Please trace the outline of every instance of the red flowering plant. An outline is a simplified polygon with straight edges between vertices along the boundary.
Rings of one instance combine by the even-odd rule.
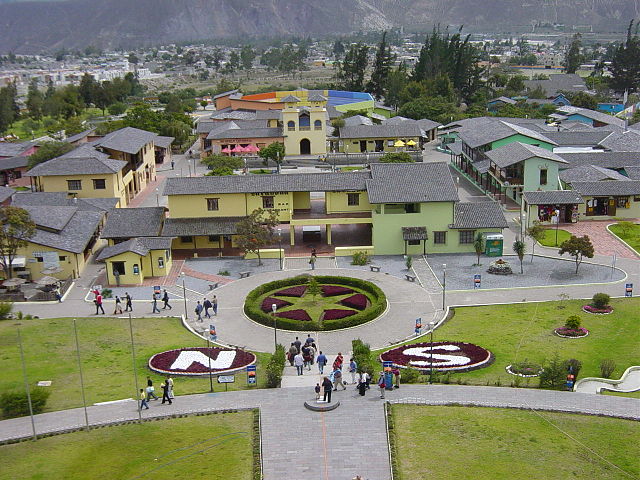
[[[354,315],[357,312],[353,310],[339,309],[328,309],[324,310],[323,317],[324,320],[332,320],[339,319]]]
[[[278,296],[302,297],[305,294],[307,287],[306,285],[299,285],[301,286],[296,286],[284,289],[274,293],[271,295]]]
[[[353,295],[344,299],[340,302],[342,305],[359,310],[364,310],[367,306],[367,297],[360,293]]]
[[[266,297],[261,304],[261,308],[263,312],[268,313],[272,311],[272,305],[275,304],[277,309],[292,305],[293,304],[285,300],[280,299],[271,297]]]
[[[322,295],[326,297],[344,295],[354,293],[354,290],[346,287],[334,285],[322,285]]]
[[[306,321],[310,321],[312,320],[306,310],[300,309],[295,309],[297,310],[292,310],[275,313],[277,317],[286,318],[295,320]]]

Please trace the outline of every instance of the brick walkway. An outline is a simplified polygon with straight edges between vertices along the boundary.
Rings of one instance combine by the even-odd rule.
[[[204,273],[193,269],[187,266],[182,266],[182,271],[188,276],[207,281],[213,282],[217,282],[221,284],[227,284],[232,282],[234,280],[224,276]],[[184,264],[184,260],[180,262]]]
[[[612,256],[615,252],[618,257],[633,259],[638,259],[638,255],[619,240],[607,230],[606,226],[616,222],[612,221],[582,221],[582,222],[571,224],[562,224],[561,228],[577,236],[588,235],[594,246],[596,254],[606,256]]]

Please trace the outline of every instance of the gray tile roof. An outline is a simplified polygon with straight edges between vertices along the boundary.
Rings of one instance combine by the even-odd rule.
[[[212,120],[254,120],[257,118],[256,111],[244,110],[233,110],[228,108],[213,112],[209,118]]]
[[[602,123],[614,125],[620,127],[624,127],[624,120],[605,113],[583,108],[571,106],[563,106],[558,108],[558,112],[569,117],[570,116],[576,114],[589,118]]]
[[[450,228],[457,229],[500,228],[501,229],[509,227],[507,221],[498,203],[491,201],[486,202],[479,202],[475,203],[465,202],[460,202],[455,204],[454,215],[454,223],[450,225]]]
[[[321,94],[317,92],[313,92],[315,93],[310,93],[308,97],[308,101],[318,102],[327,101],[327,98]]]
[[[0,142],[0,157],[10,157],[19,156],[34,146],[35,142],[21,142],[17,143],[7,142]]]
[[[628,180],[628,178],[614,170],[592,165],[583,165],[585,166],[576,167],[564,170],[560,172],[559,177],[563,182],[568,183],[583,181],[589,182],[593,181],[612,180]]]
[[[567,161],[570,167],[578,167],[586,165],[594,165],[606,168],[621,169],[627,166],[640,166],[640,152],[597,152],[561,153],[557,154]]]
[[[587,87],[584,80],[578,74],[550,74],[548,80],[526,80],[524,83],[526,88],[531,91],[540,86],[546,93],[547,97],[552,97],[563,91],[568,92],[575,92],[586,91]]]
[[[231,235],[237,232],[237,223],[245,217],[205,217],[203,218],[167,218],[163,231],[163,235],[175,237],[184,236],[215,235]]]
[[[16,191],[12,188],[8,187],[0,186],[0,202],[4,202],[15,194],[16,194]],[[12,202],[13,204],[13,199]]]
[[[608,150],[615,152],[640,152],[640,132],[635,130],[627,130],[613,133],[604,138],[600,143],[600,145]]]
[[[301,101],[299,98],[293,95],[288,95],[281,99],[281,102],[286,103],[296,103]]]
[[[382,120],[382,125],[402,124],[406,122],[415,123],[425,132],[436,128],[441,125],[441,123],[426,119],[415,120],[408,118],[400,116],[397,116]]]
[[[523,196],[526,202],[531,205],[555,205],[578,204],[584,203],[584,201],[577,191],[570,190],[559,190],[555,191],[527,191],[523,192]]]
[[[340,138],[392,138],[396,139],[401,138],[413,138],[421,136],[421,130],[417,123],[413,122],[403,122],[396,124],[370,125],[344,126],[340,130]]]
[[[578,192],[583,196],[619,196],[640,195],[640,181],[636,180],[630,180],[620,181],[612,180],[610,181],[584,182],[575,182],[571,183],[572,188]]]
[[[174,137],[157,135],[154,140],[154,144],[156,147],[165,148],[169,148],[175,139]]]
[[[115,207],[119,200],[118,198],[112,198],[108,197],[102,198],[73,198],[68,196],[66,192],[18,192],[13,196],[12,204],[16,206],[53,206],[76,207],[80,210],[85,211],[91,211],[104,212]]]
[[[418,119],[417,122],[421,129],[427,132],[436,128],[442,125],[441,123],[427,119]]]
[[[488,160],[483,160],[474,162],[473,163],[474,168],[480,173],[485,173],[489,171],[490,165],[490,161]]]
[[[251,193],[291,191],[361,191],[366,189],[366,181],[369,177],[368,172],[346,172],[342,173],[317,173],[266,175],[252,175],[242,176],[238,175],[168,178],[165,184],[163,195],[175,195],[184,194],[188,195],[234,193]]]
[[[611,131],[596,129],[584,131],[572,131],[568,130],[564,131],[557,131],[543,132],[544,136],[554,141],[559,146],[589,146],[594,147],[598,145],[612,133]]]
[[[469,147],[474,148],[494,142],[514,135],[519,134],[550,144],[554,144],[554,142],[538,132],[523,126],[501,120],[488,117],[481,117],[473,119],[468,119],[458,130],[458,135]]]
[[[150,250],[159,250],[170,249],[171,247],[172,237],[143,237],[141,238],[133,238],[115,245],[106,247],[102,250],[96,259],[96,261],[102,261],[106,259],[111,258],[126,252],[132,252],[142,256],[146,256]]]
[[[29,157],[27,156],[13,156],[15,157],[0,158],[0,170],[7,170],[26,167],[28,165]]]
[[[223,130],[212,132],[207,136],[207,139],[213,139],[217,140],[230,139],[261,138],[276,138],[283,137],[282,129],[278,127],[258,128],[241,128],[237,126],[235,128],[231,127]]]
[[[32,220],[37,225],[35,226],[58,231],[63,230],[77,211],[80,210],[76,207],[70,206],[54,206],[42,205],[38,206],[28,205],[24,205],[20,207],[28,212]]]
[[[165,216],[165,207],[139,207],[137,208],[118,208],[110,210],[107,215],[107,219],[101,237],[104,238],[122,238],[145,237],[153,237],[161,235],[162,226]]]
[[[640,165],[636,166],[628,166],[624,167],[624,169],[628,177],[633,180],[640,180]]]
[[[223,92],[214,96],[213,97],[214,100],[220,98],[228,96],[234,94],[238,93],[239,91],[238,89],[234,89],[229,91]]]
[[[443,162],[435,162],[433,163],[386,164],[375,163],[371,165],[371,179],[366,182],[368,196],[370,203],[411,203],[459,201],[454,182],[447,164]]]
[[[502,96],[491,99],[487,102],[489,103],[500,102],[507,104],[514,105],[518,102],[508,97]]]
[[[348,117],[344,119],[345,125],[343,126],[348,127],[362,125],[373,125],[371,118],[365,116],[359,115],[353,115],[355,116]]]
[[[568,163],[557,155],[550,151],[543,148],[517,142],[513,142],[486,152],[486,156],[498,166],[503,168],[534,157],[540,158],[560,163]]]
[[[131,127],[126,127],[110,133],[95,142],[95,144],[104,148],[127,153],[132,154],[138,153],[140,149],[149,143],[153,143],[157,134],[143,130]]]
[[[93,127],[77,134],[67,137],[64,141],[64,142],[69,143],[73,143],[85,138],[95,132],[96,128],[94,127]]]
[[[281,110],[275,110],[269,109],[271,110],[258,110],[254,113],[256,113],[256,119],[259,120],[267,120],[276,119],[276,120],[280,119],[282,115]]]
[[[104,214],[105,213],[90,211],[82,211],[78,209],[63,229],[59,232],[55,232],[44,230],[37,228],[35,234],[28,240],[33,243],[74,253],[82,253],[96,232]],[[65,209],[69,207],[38,207],[54,218],[58,214],[57,209]]]
[[[100,174],[111,174],[116,173],[123,169],[126,165],[126,161],[111,159],[108,155],[98,151],[90,145],[85,144],[61,156],[37,165],[27,172],[25,175],[30,176],[54,176],[71,175]]]
[[[342,116],[343,112],[338,111],[335,107],[336,106],[328,105],[326,107],[327,114],[330,119],[334,119]]]
[[[199,134],[208,133],[217,126],[219,126],[220,122],[210,121],[198,121],[196,127],[196,132]]]

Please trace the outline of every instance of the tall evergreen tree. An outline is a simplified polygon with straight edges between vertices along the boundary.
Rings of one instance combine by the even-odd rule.
[[[5,132],[13,123],[17,118],[19,109],[16,104],[16,99],[17,91],[14,84],[9,84],[9,85],[0,89],[0,133]]]
[[[26,105],[29,111],[29,115],[32,119],[36,120],[40,120],[42,117],[42,110],[44,101],[44,97],[42,93],[38,88],[38,79],[34,77],[29,84]]]
[[[79,87],[79,91],[82,98],[86,106],[92,103],[96,103],[96,92],[99,87],[99,85],[91,74],[85,73],[82,78]]]
[[[338,63],[337,79],[341,88],[352,91],[360,91],[364,90],[364,83],[365,73],[368,63],[368,46],[360,43],[352,44],[348,52],[347,52],[343,61]]]
[[[629,23],[626,40],[616,48],[610,69],[612,75],[610,86],[615,90],[621,92],[627,90],[631,93],[637,91],[640,87],[640,39],[638,36],[638,25],[636,25],[635,32],[633,27],[634,19]]]
[[[367,91],[378,99],[385,96],[387,92],[387,85],[392,65],[394,60],[394,56],[391,52],[390,45],[387,44],[386,38],[387,32],[385,31],[382,36],[382,38],[377,50],[372,73],[370,80],[367,85]]]
[[[567,51],[564,64],[567,73],[574,74],[577,70],[582,62],[583,57],[580,51],[582,46],[581,37],[580,33],[576,33],[573,37],[572,41]]]

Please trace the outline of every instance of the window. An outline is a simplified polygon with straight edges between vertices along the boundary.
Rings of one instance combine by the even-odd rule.
[[[181,243],[192,243],[193,241],[193,237],[191,236],[181,236],[180,239]]]
[[[210,211],[218,211],[219,209],[219,199],[217,198],[208,198],[206,199],[207,203],[207,210]]]
[[[627,208],[627,204],[629,203],[629,197],[616,197],[616,207],[619,208]]]
[[[446,236],[447,232],[445,231],[435,231],[434,234],[434,244],[446,244]]]
[[[81,181],[82,180],[67,180],[68,186],[68,190],[82,190]]]
[[[270,209],[274,208],[274,196],[262,196],[262,204],[264,209]]]
[[[418,213],[420,212],[420,208],[419,204],[415,203],[411,203],[409,204],[405,204],[405,213]]]
[[[459,243],[462,244],[472,244],[474,241],[474,235],[475,231],[473,230],[463,230],[459,232]]]
[[[393,147],[394,145],[394,141],[392,140],[387,140],[387,146],[389,147]]]
[[[295,122],[293,121],[288,121],[287,126],[289,131],[295,131]]]
[[[66,261],[67,259],[67,257],[65,256],[59,256],[59,261]]]
[[[208,237],[208,241],[211,243],[216,243],[220,241],[220,236],[218,235],[209,235]]]
[[[546,168],[540,170],[539,183],[541,185],[547,185],[548,170]]]
[[[421,241],[422,240],[408,240],[408,245],[420,245]]]
[[[162,257],[158,257],[158,267],[160,268],[164,268],[164,258]]]
[[[93,187],[95,190],[102,189],[106,189],[106,180],[104,179],[93,179]]]
[[[358,193],[349,193],[347,194],[348,206],[358,206],[359,204],[359,200],[360,194]]]
[[[322,122],[319,120],[315,120],[314,123],[314,129],[317,130],[321,130],[322,128]]]
[[[36,257],[38,263],[39,261],[39,263],[44,261],[43,257],[42,256],[37,256],[39,257]]]

